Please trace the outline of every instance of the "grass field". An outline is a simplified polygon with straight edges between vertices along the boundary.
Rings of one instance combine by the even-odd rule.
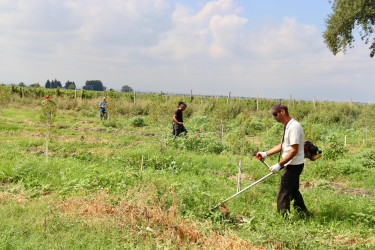
[[[313,139],[326,155],[314,162],[308,161],[301,176],[301,191],[312,217],[301,219],[292,212],[289,220],[284,220],[276,211],[276,196],[280,175],[274,175],[226,203],[229,215],[210,208],[237,192],[238,162],[242,160],[242,189],[269,173],[265,166],[251,156],[254,149],[265,150],[279,141],[283,129],[270,118],[266,112],[272,104],[264,103],[264,111],[251,111],[251,119],[246,122],[247,114],[242,111],[234,117],[221,119],[214,105],[196,100],[189,104],[184,116],[189,134],[188,138],[171,138],[170,122],[174,106],[179,97],[171,97],[161,105],[151,97],[138,100],[140,105],[113,103],[111,107],[120,107],[128,111],[112,110],[109,121],[100,121],[96,106],[100,99],[74,101],[64,98],[55,98],[58,106],[56,119],[52,125],[51,138],[48,143],[48,163],[46,156],[47,128],[40,120],[40,99],[13,97],[11,102],[2,105],[0,116],[0,246],[4,249],[91,248],[119,249],[124,248],[169,248],[340,249],[375,248],[375,153],[373,129],[365,126],[375,112],[374,107],[357,106],[358,111],[350,123],[330,119],[320,120],[312,113],[299,117],[304,107],[295,108],[294,115],[304,127],[307,139]],[[269,157],[266,162],[273,165],[278,157]],[[211,110],[208,121],[202,106]],[[343,146],[344,135],[347,135],[347,147]],[[323,108],[320,113],[333,114]],[[141,110],[146,106],[150,107],[147,113]]]

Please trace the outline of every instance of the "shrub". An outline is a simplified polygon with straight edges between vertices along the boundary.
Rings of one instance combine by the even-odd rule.
[[[215,137],[210,134],[206,137],[201,136],[197,134],[193,136],[186,137],[182,135],[182,136],[175,138],[172,136],[168,137],[166,140],[167,145],[169,145],[173,146],[178,149],[196,151],[206,153],[214,153],[219,154],[225,150],[226,146],[219,140]]]
[[[353,161],[358,162],[360,166],[368,168],[375,168],[375,149],[373,148],[369,149],[366,149],[363,151],[353,156]]]
[[[327,136],[326,140],[326,145],[328,145],[329,146],[325,148],[324,152],[324,156],[325,158],[335,160],[344,155],[347,151],[343,144],[338,142],[338,136],[334,134]]]
[[[143,117],[137,116],[130,119],[130,124],[134,127],[143,127],[147,125],[145,119]]]
[[[156,170],[162,170],[174,172],[180,172],[181,168],[176,164],[176,161],[174,161],[172,156],[168,156],[158,155],[157,156],[153,156],[145,161],[144,168],[150,167]]]
[[[209,126],[209,120],[207,116],[197,116],[188,120],[188,122],[186,123],[189,128],[190,129],[196,131],[203,132],[208,130]]]

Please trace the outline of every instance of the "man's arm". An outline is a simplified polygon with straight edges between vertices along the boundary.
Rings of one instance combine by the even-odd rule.
[[[183,123],[182,122],[178,122],[177,117],[176,119],[176,114],[174,114],[173,119],[173,121],[177,124],[183,125]]]
[[[266,151],[267,155],[269,156],[280,152],[281,150],[281,143],[279,144],[273,148]]]
[[[298,152],[299,144],[293,144],[295,145],[291,145],[291,149],[287,155],[279,162],[279,165],[283,166],[288,162],[294,158],[297,154]]]

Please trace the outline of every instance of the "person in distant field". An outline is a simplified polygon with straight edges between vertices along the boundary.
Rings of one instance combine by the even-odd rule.
[[[103,117],[105,119],[107,118],[106,107],[106,97],[103,97],[103,100],[101,101],[99,105],[100,111],[100,118],[102,121]]]
[[[178,105],[177,109],[175,109],[173,117],[172,125],[173,129],[172,133],[175,137],[180,135],[182,133],[187,134],[187,131],[184,126],[183,120],[183,116],[182,112],[186,109],[187,105],[183,102],[181,100],[178,104]]]
[[[299,178],[304,166],[304,132],[301,125],[289,115],[288,108],[285,104],[280,103],[276,103],[269,112],[273,114],[274,119],[284,125],[284,131],[281,143],[265,152],[258,152],[256,156],[260,156],[264,158],[267,156],[279,153],[283,155],[281,160],[279,155],[279,162],[271,167],[270,171],[276,173],[283,168],[280,184],[277,196],[277,211],[286,217],[290,212],[290,203],[294,200],[293,206],[302,219],[309,215],[302,196],[299,190]]]

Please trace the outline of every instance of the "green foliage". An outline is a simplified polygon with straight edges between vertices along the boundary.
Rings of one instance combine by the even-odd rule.
[[[9,89],[4,86],[0,86],[0,108],[6,107],[9,103],[11,98],[11,93]]]
[[[373,227],[375,226],[375,207],[371,207],[365,211],[358,212],[354,212],[351,218],[354,224],[355,223],[361,222],[363,223]]]
[[[47,80],[47,81],[45,85],[45,88],[55,89],[58,88],[62,88],[62,86],[61,82],[56,79],[51,81]]]
[[[366,168],[375,168],[375,149],[373,148],[366,148],[361,152],[357,154],[352,157],[354,163],[355,162],[359,164],[357,165],[359,165]]]
[[[333,134],[328,136],[327,137],[325,140],[327,146],[325,148],[323,154],[324,154],[324,158],[335,160],[343,156],[344,156],[345,153],[347,153],[347,149],[345,148],[343,143],[340,143],[337,135]]]
[[[36,88],[40,88],[40,84],[38,83],[33,83],[35,84],[31,84],[30,87]]]
[[[40,115],[40,121],[46,125],[47,126],[48,134],[48,139],[50,138],[51,130],[51,124],[55,121],[56,117],[56,103],[49,98],[49,96],[47,96],[45,100],[42,103],[42,107]]]
[[[189,130],[200,132],[204,132],[208,130],[210,124],[209,119],[207,116],[196,116],[189,119],[187,123],[185,123],[189,128]]]
[[[122,85],[121,92],[132,92],[133,90],[130,86],[126,85],[124,85],[123,87]]]
[[[69,81],[68,80],[65,84],[64,88],[67,89],[73,90],[76,89],[76,85],[75,84],[73,80],[73,82]]]
[[[225,150],[226,146],[212,134],[208,134],[205,136],[201,136],[198,134],[195,135],[186,137],[182,135],[178,137],[174,138],[173,136],[170,136],[166,138],[166,144],[170,146],[172,146],[178,149],[192,151],[208,153],[214,153],[219,154]]]
[[[334,124],[338,124],[342,125],[347,126],[351,125],[356,119],[359,113],[359,110],[351,108],[349,104],[345,103],[332,104],[330,103],[325,103],[320,105],[325,107],[319,107],[316,111],[309,113],[305,120],[311,123],[317,123],[327,125]]]
[[[83,89],[86,90],[101,91],[105,91],[106,88],[104,87],[103,83],[99,80],[88,80],[90,81],[86,81],[85,86],[83,86]]]
[[[41,122],[46,124],[50,124],[54,122],[56,118],[56,103],[48,97],[42,103],[42,107],[40,116],[40,120]]]
[[[373,1],[365,0],[334,0],[332,5],[333,13],[329,15],[326,21],[326,30],[323,34],[324,40],[328,47],[333,53],[335,55],[341,51],[346,52],[347,48],[351,48],[355,40],[355,35],[353,31],[360,30],[360,37],[367,44],[371,38],[375,28],[375,6]],[[375,41],[373,41],[370,47],[370,57],[375,56]]]
[[[40,92],[34,93],[34,89],[26,87],[23,101],[19,96],[20,86],[0,86],[0,93],[8,98],[7,106],[2,106],[0,125],[0,188],[2,192],[0,207],[0,245],[10,249],[19,248],[92,248],[217,248],[210,245],[199,245],[188,237],[176,243],[174,235],[197,235],[201,238],[214,232],[215,237],[207,241],[212,242],[230,232],[222,241],[231,243],[235,237],[239,242],[250,241],[253,247],[289,249],[326,249],[371,248],[374,243],[373,196],[375,177],[375,150],[368,146],[375,138],[373,130],[375,105],[350,105],[346,103],[317,103],[315,110],[310,102],[301,102],[290,108],[291,114],[302,123],[306,137],[323,150],[323,157],[316,161],[307,161],[301,179],[301,191],[312,217],[302,221],[293,210],[289,220],[284,220],[276,211],[275,199],[281,174],[272,176],[226,203],[230,215],[223,214],[219,209],[210,211],[213,206],[236,193],[238,168],[233,164],[242,159],[242,189],[268,173],[268,169],[252,156],[254,149],[266,150],[280,142],[283,129],[268,112],[273,101],[259,100],[259,112],[253,99],[231,99],[228,105],[225,98],[204,97],[202,105],[200,96],[191,101],[179,96],[168,96],[157,94],[138,94],[136,103],[129,102],[129,93],[84,91],[82,100],[78,91],[75,101],[74,91],[62,89],[58,98],[55,90],[40,88]],[[42,110],[37,94],[50,95],[57,104],[54,129],[57,138],[49,143],[49,163],[44,162],[45,142],[40,133],[39,116]],[[187,101],[188,107],[184,115],[185,126],[189,132],[187,137],[164,137],[163,154],[159,154],[159,133],[169,132],[173,111],[180,100]],[[115,120],[117,126],[111,126],[98,120],[98,104],[104,95],[109,96],[110,120]],[[150,124],[146,127],[135,127],[130,121],[139,117]],[[276,162],[277,155],[266,158],[268,164]],[[348,148],[344,148],[344,135],[347,135]],[[190,230],[191,224],[200,226]],[[363,138],[369,143],[363,145]],[[144,215],[146,220],[139,220]]]
[[[51,83],[48,79],[45,84],[45,88],[49,88],[47,89],[51,88]]]
[[[145,161],[144,167],[147,168],[152,168],[155,170],[161,170],[168,171],[172,172],[177,173],[181,171],[181,169],[173,158],[173,156],[155,155]]]
[[[147,125],[145,118],[140,116],[137,116],[130,119],[130,124],[134,127],[143,127]]]

